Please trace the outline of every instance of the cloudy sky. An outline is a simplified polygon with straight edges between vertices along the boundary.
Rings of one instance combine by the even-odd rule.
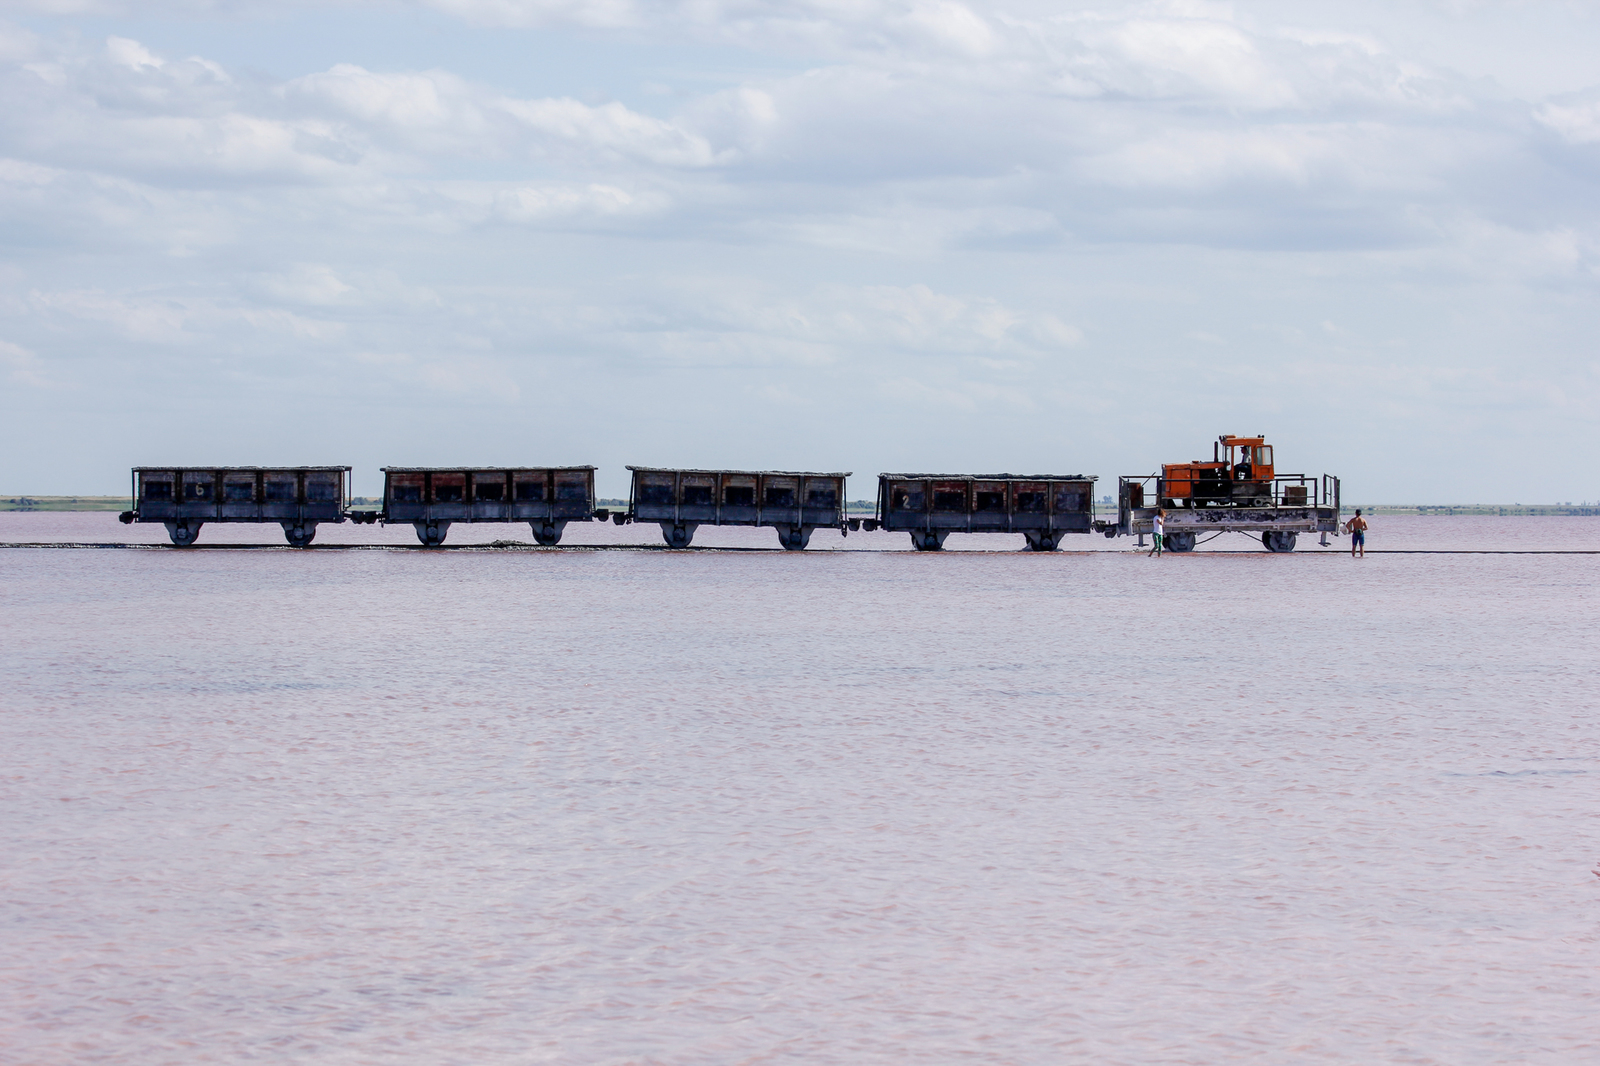
[[[368,0],[254,3],[249,0],[0,0],[0,493],[114,493],[140,463],[349,463],[359,492],[377,491],[379,465],[596,463],[603,495],[625,493],[624,464],[853,469],[858,497],[880,469],[1133,473],[1206,453],[1217,433],[1268,433],[1284,470],[1343,475],[1347,500],[1525,502],[1600,498],[1600,9],[1584,2],[1444,0],[1102,3],[926,0]]]

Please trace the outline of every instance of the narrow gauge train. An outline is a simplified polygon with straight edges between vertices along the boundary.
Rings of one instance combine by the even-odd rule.
[[[709,470],[629,466],[632,482],[626,511],[596,508],[594,467],[386,467],[383,502],[378,510],[351,510],[348,491],[349,467],[142,467],[133,469],[133,509],[119,515],[121,522],[162,522],[175,546],[192,546],[205,523],[278,522],[291,546],[308,547],[320,522],[411,523],[424,547],[442,545],[452,523],[527,522],[540,545],[554,546],[572,521],[656,522],[669,547],[687,547],[702,524],[774,527],[784,549],[803,550],[817,528],[906,531],[919,551],[940,551],[951,532],[1022,533],[1028,550],[1055,551],[1064,535],[1099,531],[1108,536],[1149,534],[1156,508],[1147,502],[1169,507],[1167,542],[1176,551],[1193,550],[1197,533],[1233,531],[1258,534],[1268,551],[1293,551],[1296,532],[1335,531],[1340,511],[1338,478],[1274,474],[1270,448],[1259,438],[1223,437],[1221,441],[1247,457],[1236,462],[1165,466],[1162,476],[1120,478],[1116,520],[1097,521],[1093,506],[1093,475],[880,474],[876,510],[871,518],[847,517],[846,472]],[[1212,482],[1230,488],[1225,496]]]

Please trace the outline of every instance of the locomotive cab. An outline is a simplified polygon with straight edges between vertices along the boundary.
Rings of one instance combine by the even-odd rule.
[[[1221,435],[1215,445],[1212,461],[1193,460],[1188,463],[1163,465],[1159,495],[1164,507],[1257,506],[1271,503],[1271,488],[1275,472],[1272,446],[1266,444],[1263,436],[1247,437]]]
[[[1273,448],[1264,442],[1262,437],[1243,438],[1224,435],[1218,439],[1221,453],[1237,455],[1232,464],[1233,481],[1259,481],[1270,482],[1274,476]]]

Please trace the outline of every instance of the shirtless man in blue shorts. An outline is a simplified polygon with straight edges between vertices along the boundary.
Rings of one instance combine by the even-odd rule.
[[[1364,557],[1364,534],[1368,527],[1367,521],[1363,518],[1361,510],[1357,509],[1354,516],[1346,523],[1345,530],[1352,536],[1352,557],[1356,557],[1359,549],[1360,557]]]

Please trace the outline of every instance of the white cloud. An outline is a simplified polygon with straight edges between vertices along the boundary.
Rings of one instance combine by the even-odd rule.
[[[475,406],[484,405],[502,406],[516,403],[521,397],[521,387],[507,369],[504,361],[471,353],[453,352],[442,356],[418,355],[407,352],[367,352],[358,352],[354,357],[364,376],[373,376],[386,385],[421,396],[442,394]]]
[[[973,58],[982,58],[991,54],[999,42],[987,21],[965,5],[947,0],[924,0],[913,5],[904,20],[916,33],[934,44]]]
[[[1097,180],[1134,187],[1160,187],[1184,189],[1216,189],[1239,183],[1267,183],[1306,187],[1314,182],[1370,183],[1370,176],[1352,174],[1349,169],[1355,162],[1347,153],[1371,136],[1382,136],[1385,131],[1293,126],[1245,130],[1238,129],[1161,131],[1148,139],[1129,143],[1084,164],[1083,171]]]
[[[298,264],[292,270],[264,278],[262,286],[265,292],[274,298],[294,303],[321,306],[334,306],[347,302],[357,294],[355,288],[340,278],[331,266],[324,264]]]
[[[1517,228],[1473,217],[1452,219],[1440,226],[1440,245],[1431,253],[1432,269],[1461,278],[1496,278],[1535,284],[1592,281],[1600,280],[1600,235],[1569,225],[1540,229]]]
[[[107,39],[106,46],[107,54],[113,63],[138,72],[147,67],[158,70],[166,65],[138,42],[130,39],[113,36]]]
[[[704,139],[671,123],[634,112],[615,102],[592,107],[569,98],[532,100],[502,100],[499,106],[532,130],[575,144],[667,166],[703,167],[730,160],[731,152],[716,153]]]
[[[161,186],[317,185],[371,190],[345,203],[426,201],[414,182],[476,162],[559,168],[498,197],[503,216],[524,223],[634,214],[645,200],[643,174],[706,173],[698,188],[679,185],[670,199],[680,205],[734,205],[770,232],[822,233],[840,213],[842,191],[898,182],[1035,174],[1031,201],[1023,181],[988,185],[981,211],[996,219],[1007,212],[1038,234],[1076,227],[1036,194],[1046,180],[1253,198],[1263,182],[1317,196],[1444,188],[1462,160],[1446,152],[1416,152],[1443,106],[1454,109],[1440,135],[1456,137],[1464,98],[1423,75],[1335,35],[1255,33],[1210,7],[1042,18],[992,17],[952,3],[816,5],[788,12],[862,30],[849,60],[794,76],[754,79],[689,98],[676,116],[649,115],[619,102],[585,103],[571,96],[518,98],[444,70],[377,71],[346,62],[263,91],[202,58],[169,60],[132,38],[111,38],[101,56],[58,47],[49,61],[3,71],[21,105],[0,121],[0,150],[35,164],[95,171]],[[690,22],[782,20],[780,8],[754,5],[681,9]],[[752,178],[809,190],[752,215]],[[537,19],[577,17],[566,5],[499,5],[479,15]],[[1546,121],[1581,130],[1581,116],[1547,108]],[[663,16],[629,7],[625,22]]]
[[[271,182],[331,179],[344,167],[319,149],[316,125],[288,121],[253,107],[215,64],[202,60],[160,61],[134,41],[114,39],[105,56],[62,50],[51,63],[0,68],[0,87],[14,103],[0,119],[0,151],[40,164],[185,185],[251,179]]]
[[[100,291],[63,291],[43,292],[36,290],[27,295],[27,303],[33,311],[59,318],[67,317],[108,325],[121,337],[139,341],[165,343],[186,339],[189,309],[176,301],[121,296]]]
[[[271,336],[287,336],[302,340],[323,341],[337,337],[344,329],[339,323],[310,318],[281,308],[222,303],[204,298],[169,296],[162,297],[91,290],[29,291],[23,304],[29,312],[58,324],[68,319],[106,327],[115,338],[147,345],[199,345],[240,330]]]
[[[1574,97],[1570,96],[1547,102],[1534,113],[1539,122],[1551,129],[1572,144],[1591,144],[1600,142],[1600,93],[1591,93]]]
[[[1120,60],[1129,75],[1129,87],[1152,96],[1209,96],[1256,108],[1289,106],[1297,100],[1293,88],[1249,36],[1234,25],[1214,20],[1132,19],[1089,36],[1088,40],[1104,45],[1108,54]]]
[[[428,5],[476,24],[520,28],[537,28],[556,25],[570,25],[604,29],[633,28],[646,24],[650,18],[649,6],[633,0],[431,0]]]
[[[484,132],[485,119],[469,97],[470,91],[464,81],[442,70],[423,73],[374,73],[354,64],[338,64],[326,71],[290,81],[282,90],[290,98],[314,101],[342,117],[368,124],[406,130],[447,128],[467,124],[460,133],[469,139]]]
[[[931,380],[925,377],[900,377],[881,382],[877,389],[879,395],[896,409],[921,413],[954,410],[968,413],[1034,411],[1039,407],[1039,398],[1023,388],[970,380]]]
[[[295,79],[282,88],[283,95],[312,114],[350,125],[342,140],[377,139],[422,155],[461,151],[482,159],[522,153],[546,154],[553,146],[606,158],[628,158],[668,166],[703,167],[724,160],[700,137],[672,123],[636,112],[616,102],[590,106],[570,98],[517,99],[495,94],[441,70],[418,73],[376,73],[351,64],[339,64],[326,72]]]
[[[34,57],[38,48],[38,36],[11,24],[0,22],[0,63],[21,64],[25,63]]]
[[[617,102],[588,105],[571,98],[521,99],[499,94],[444,71],[376,73],[350,63],[290,81],[265,94],[254,84],[236,84],[218,64],[199,58],[166,61],[132,38],[111,38],[102,54],[61,49],[47,62],[0,65],[0,87],[14,103],[0,118],[0,153],[35,164],[95,171],[170,186],[303,183],[343,185],[432,168],[454,168],[459,158],[543,160],[587,169],[622,163],[697,170],[734,159],[735,148],[714,148],[706,138],[671,121],[639,113]]]
[[[1475,103],[1459,84],[1388,55],[1367,37],[1298,27],[1280,32],[1245,21],[1214,5],[1022,11],[866,0],[781,7],[758,2],[663,8],[616,6],[598,16],[607,24],[658,25],[670,16],[715,32],[744,33],[750,24],[826,23],[854,40],[835,63],[791,76],[755,77],[685,99],[676,115],[651,115],[619,102],[585,103],[572,96],[516,97],[443,69],[380,71],[347,62],[273,86],[238,81],[206,58],[169,59],[134,38],[111,38],[100,52],[30,42],[28,59],[0,72],[19,104],[0,120],[0,152],[18,164],[125,184],[116,196],[102,188],[80,211],[136,195],[152,203],[186,189],[328,188],[317,208],[309,191],[295,207],[336,226],[401,222],[447,233],[496,219],[525,226],[697,225],[701,233],[879,251],[1059,243],[1073,233],[1150,239],[1163,226],[1174,241],[1263,232],[1238,218],[1268,211],[1277,243],[1322,243],[1334,213],[1344,241],[1418,240],[1417,199],[1471,213],[1482,166],[1525,169],[1520,182],[1538,181],[1539,149],[1498,100]],[[589,18],[569,4],[456,5],[486,21]],[[1538,119],[1578,142],[1597,126],[1589,103],[1546,104]],[[168,246],[189,252],[239,220],[237,204],[220,229],[209,225]],[[502,170],[492,182],[461,175],[476,165]]]
[[[321,40],[319,70],[249,39],[262,14],[311,32],[325,16],[262,3],[110,5],[125,18],[110,40],[42,16],[0,35],[0,216],[8,241],[0,266],[0,373],[84,382],[159,409],[179,380],[196,394],[266,382],[334,406],[295,426],[302,437],[346,432],[348,407],[370,402],[378,428],[413,403],[472,440],[501,424],[531,435],[596,398],[621,416],[568,434],[598,448],[641,449],[701,432],[709,439],[859,440],[864,450],[944,446],[979,461],[1057,435],[1062,408],[1082,412],[1081,437],[1113,439],[1127,404],[1167,403],[1184,433],[1204,439],[1224,415],[1292,411],[1298,432],[1366,403],[1361,373],[1303,378],[1263,372],[1288,365],[1393,366],[1405,413],[1440,433],[1449,407],[1568,422],[1593,391],[1600,218],[1593,195],[1600,120],[1592,92],[1529,101],[1433,61],[1375,6],[1359,19],[1311,6],[950,0],[666,0],[662,3],[435,0],[431,7],[506,31],[472,68],[458,60],[485,36],[431,15],[419,29],[384,6],[350,5],[337,17],[371,36]],[[170,42],[208,38],[229,46],[197,57]],[[206,10],[189,34],[162,25]]]
[[[54,169],[15,159],[0,159],[0,183],[19,186],[32,186],[36,187],[46,185],[55,180],[61,173]]]
[[[1082,331],[1052,314],[1014,308],[993,297],[939,292],[927,286],[821,286],[801,294],[777,295],[758,287],[724,283],[673,285],[653,293],[652,302],[616,316],[603,328],[606,316],[586,316],[571,327],[590,333],[606,327],[642,358],[699,361],[712,359],[719,365],[824,365],[934,358],[1015,370],[1058,355],[1084,341]]]
[[[0,364],[5,367],[9,379],[13,384],[33,388],[47,388],[54,384],[44,375],[42,363],[36,353],[21,346],[0,340]]]
[[[622,189],[608,185],[593,184],[583,187],[524,186],[494,191],[493,200],[496,215],[508,221],[520,223],[541,222],[549,219],[585,215],[603,216],[623,214],[639,206],[637,199]]]

